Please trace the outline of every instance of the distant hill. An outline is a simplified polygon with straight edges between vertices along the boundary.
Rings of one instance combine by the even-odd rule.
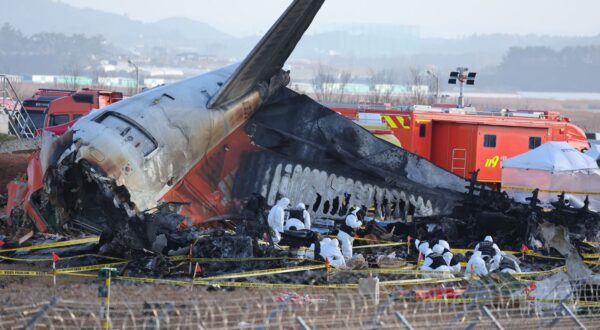
[[[181,51],[192,51],[224,58],[239,58],[248,52],[260,36],[237,38],[220,31],[206,23],[182,17],[173,17],[150,23],[133,20],[126,16],[96,10],[76,8],[58,1],[50,0],[0,0],[0,26],[6,21],[27,35],[43,32],[52,32],[68,34],[84,34],[88,36],[102,35],[107,42],[130,51],[150,53],[153,47],[165,48],[174,53]],[[407,62],[417,62],[421,59],[427,59],[430,63],[445,67],[446,63],[455,61],[455,57],[468,59],[472,66],[498,65],[511,47],[543,46],[555,49],[571,46],[600,45],[600,34],[592,37],[572,37],[500,34],[467,36],[459,39],[420,38],[418,27],[403,24],[347,24],[305,36],[293,56],[328,62],[339,63],[349,59],[354,64],[357,59],[373,63],[373,58],[390,58],[396,56],[405,56]]]
[[[355,76],[383,70],[393,72],[394,82],[406,83],[410,69],[436,67],[443,81],[446,74],[458,66],[466,66],[479,73],[476,88],[491,89],[545,91],[597,91],[600,86],[597,77],[600,67],[600,35],[576,37],[496,34],[465,36],[457,39],[421,38],[418,26],[405,25],[400,24],[346,24],[305,35],[292,55],[292,60],[299,60],[293,66],[298,78],[308,81],[313,77],[316,67],[321,65],[334,67],[340,70],[354,71]],[[126,16],[96,10],[76,8],[56,0],[0,0],[0,72],[18,73],[61,73],[74,66],[93,70],[100,60],[118,61],[138,55],[157,67],[180,67],[198,70],[200,58],[209,59],[207,68],[243,58],[259,39],[259,35],[240,38],[229,35],[203,22],[183,17],[173,17],[150,23],[133,20]]]
[[[49,0],[0,0],[0,7],[3,13],[0,17],[0,23],[8,23],[29,35],[40,32],[52,32],[69,34],[103,35],[107,41],[118,46],[129,49],[137,45],[169,47],[190,48],[208,51],[216,45],[227,45],[233,38],[205,23],[181,17],[167,19],[152,23],[146,23],[139,21],[133,20],[125,16],[94,10],[76,8],[63,3]]]

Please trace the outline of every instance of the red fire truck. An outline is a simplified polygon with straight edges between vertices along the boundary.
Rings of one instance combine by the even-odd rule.
[[[505,110],[493,112],[480,112],[472,108],[456,108],[451,105],[413,106],[402,109],[394,108],[389,105],[359,105],[329,104],[328,107],[347,117],[352,119],[375,134],[393,143],[396,138],[397,144],[405,149],[428,159],[437,165],[465,178],[470,178],[470,172],[480,169],[479,181],[497,185],[501,180],[501,160],[518,155],[549,141],[566,141],[578,150],[589,149],[589,144],[583,131],[557,112],[551,111],[515,110]],[[367,121],[360,119],[368,117]]]
[[[84,88],[76,91],[70,90],[46,89],[40,89],[30,98],[23,101],[23,106],[35,125],[35,131],[47,127],[61,127],[87,114],[93,109],[98,109],[123,99],[122,93],[88,88]]]
[[[72,90],[46,89],[38,89],[31,98],[25,99],[22,103],[24,109],[32,120],[35,127],[31,127],[32,131],[34,131],[43,128],[45,123],[46,112],[49,107],[51,102],[57,99],[69,96],[76,92]]]

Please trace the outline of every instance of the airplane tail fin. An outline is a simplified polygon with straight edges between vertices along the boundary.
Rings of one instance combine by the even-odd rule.
[[[264,36],[210,101],[208,107],[214,109],[240,98],[257,86],[259,82],[267,81],[281,70],[284,64],[309,26],[325,0],[295,0]]]

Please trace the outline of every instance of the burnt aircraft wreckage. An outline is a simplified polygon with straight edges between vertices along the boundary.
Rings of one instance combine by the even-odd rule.
[[[422,228],[428,223],[438,223],[445,236],[454,233],[457,240],[480,236],[481,232],[471,228],[492,219],[499,232],[506,226],[508,232],[523,236],[523,232],[534,233],[530,219],[542,211],[533,206],[520,205],[483,188],[475,189],[474,185],[418,156],[377,138],[351,121],[312,100],[285,87],[289,82],[289,73],[281,69],[325,0],[295,0],[242,63],[169,85],[153,89],[91,113],[78,121],[67,133],[58,137],[46,136],[40,159],[44,173],[44,188],[32,196],[35,206],[43,219],[54,219],[48,226],[56,230],[75,228],[94,233],[102,233],[101,251],[118,254],[130,249],[156,249],[156,239],[162,235],[167,239],[158,249],[163,252],[189,246],[189,241],[198,238],[192,231],[193,226],[216,227],[225,219],[262,220],[260,202],[273,205],[278,196],[285,195],[294,204],[304,202],[318,219],[343,219],[351,205],[375,207],[377,219],[403,219],[414,217],[413,225],[400,235],[411,233],[434,234]],[[592,239],[597,231],[583,225],[583,238]],[[248,200],[256,202],[250,213],[245,205]],[[246,234],[240,244],[252,243]],[[507,234],[505,242],[518,243]]]

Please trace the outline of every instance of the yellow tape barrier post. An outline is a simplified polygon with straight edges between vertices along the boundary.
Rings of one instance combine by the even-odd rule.
[[[104,329],[110,329],[110,296],[111,282],[112,276],[117,276],[118,274],[116,268],[102,268],[99,273],[99,277],[105,279],[105,287],[100,286],[98,289],[98,295],[100,298],[104,298],[101,308],[100,315],[103,320],[102,327]]]

